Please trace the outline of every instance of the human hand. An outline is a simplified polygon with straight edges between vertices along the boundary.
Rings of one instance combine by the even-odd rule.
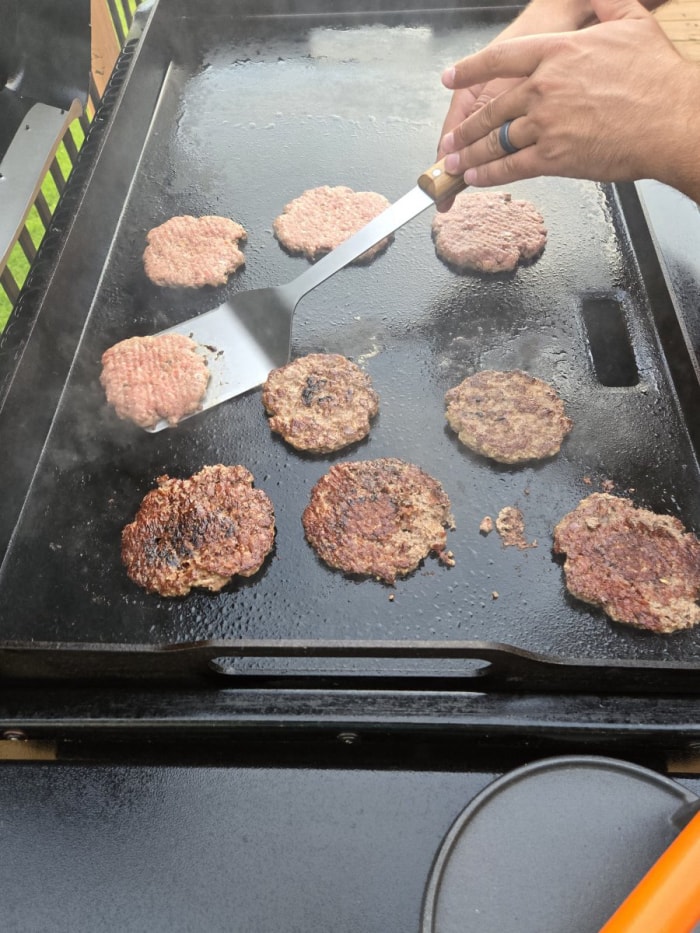
[[[696,106],[700,69],[680,57],[655,20],[637,0],[592,0],[591,6],[600,23],[575,32],[531,36],[499,42],[457,63],[443,75],[443,84],[454,89],[479,87],[498,79],[517,81],[470,114],[441,140],[441,151],[447,154],[446,169],[453,174],[464,172],[467,185],[503,184],[538,175],[557,175],[613,182],[651,176],[678,186],[674,165],[688,124],[697,126]],[[507,155],[499,141],[499,128],[511,120],[509,138],[518,151]],[[681,161],[690,154],[680,151]]]
[[[459,88],[454,91],[453,96],[442,126],[438,148],[437,157],[442,158],[447,154],[443,144],[444,137],[477,110],[514,84],[523,79],[515,79],[498,79],[469,87]]]
[[[559,31],[576,30],[595,20],[590,0],[531,0],[526,7],[489,45],[512,38]],[[498,78],[469,87],[460,87],[455,89],[441,130],[437,158],[443,158],[447,153],[443,145],[443,137],[450,132],[477,110],[508,89],[521,81],[522,77],[510,78]],[[447,198],[437,205],[438,211],[444,212],[452,206],[454,198]]]
[[[445,135],[456,128],[474,112],[514,84],[518,83],[522,79],[498,79],[486,83],[455,90],[447,113],[442,128],[438,147],[437,158],[442,159],[448,152],[443,146]],[[448,197],[439,202],[436,206],[439,212],[445,212],[449,210],[454,202],[454,197]]]

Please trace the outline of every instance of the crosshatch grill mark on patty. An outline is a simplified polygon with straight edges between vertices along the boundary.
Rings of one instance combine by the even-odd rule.
[[[274,544],[275,523],[272,503],[264,491],[253,488],[254,477],[243,465],[225,466],[220,464],[206,467],[187,479],[172,478],[166,475],[157,478],[158,486],[146,494],[134,519],[122,532],[122,559],[131,580],[149,592],[169,597],[186,595],[194,586],[217,592],[235,576],[250,577],[258,571]]]
[[[228,218],[211,215],[197,217],[184,215],[171,218],[148,232],[146,236],[146,246],[143,256],[144,269],[149,279],[158,286],[193,288],[224,285],[232,274],[245,264],[245,258],[238,244],[247,238],[246,230],[238,223]]]
[[[389,202],[383,195],[373,192],[357,192],[346,186],[321,186],[306,191],[285,206],[282,213],[273,221],[273,231],[280,244],[292,254],[301,254],[313,262],[332,250],[361,229],[372,219],[389,207]],[[380,241],[354,260],[355,264],[367,263],[388,247],[393,239],[393,235]]]
[[[315,485],[302,519],[306,537],[321,559],[332,567],[348,573],[374,577],[389,584],[415,570],[432,551],[447,566],[454,565],[454,557],[446,547],[446,527],[455,527],[448,496],[439,482],[417,466],[395,458],[381,458],[376,460],[348,462],[334,465]]]
[[[263,405],[270,416],[269,423],[271,430],[281,435],[289,444],[298,449],[318,453],[327,453],[335,451],[364,438],[370,430],[370,420],[378,413],[379,397],[372,387],[369,376],[357,365],[341,355],[316,353],[301,357],[271,372],[263,386],[262,395]]]
[[[563,440],[573,426],[573,422],[566,416],[563,402],[550,384],[519,370],[499,371],[483,370],[465,379],[445,394],[447,421],[464,445],[476,452],[499,462],[513,464],[551,457],[559,451]]]
[[[512,272],[520,263],[534,260],[543,252],[546,243],[547,232],[542,215],[528,200],[512,200],[511,194],[500,192],[469,192],[458,194],[450,211],[435,214],[431,229],[437,255],[449,265],[461,271],[471,270],[488,273]]]
[[[210,376],[205,359],[198,350],[198,344],[188,337],[180,334],[163,334],[159,335],[128,338],[114,345],[103,353],[100,380],[108,400],[120,418],[130,420],[145,428],[153,426],[163,418],[172,426],[188,415],[200,409]]]
[[[573,596],[601,609],[613,620],[653,632],[666,634],[695,626],[700,620],[700,542],[695,535],[687,531],[678,518],[635,507],[630,500],[603,493],[595,493],[582,500],[574,510],[561,519],[554,529],[554,552],[565,555],[564,571],[567,589]]]

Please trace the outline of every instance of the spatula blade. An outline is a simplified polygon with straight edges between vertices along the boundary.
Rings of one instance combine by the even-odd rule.
[[[218,307],[165,330],[161,334],[178,333],[192,338],[206,362],[211,375],[200,408],[185,418],[190,417],[261,385],[273,369],[285,364],[290,355],[291,321],[294,308],[283,287],[242,292]],[[164,418],[146,430],[152,434],[171,426]]]

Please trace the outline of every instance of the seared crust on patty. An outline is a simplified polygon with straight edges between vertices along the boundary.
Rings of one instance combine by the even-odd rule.
[[[549,384],[520,370],[504,371],[483,370],[465,379],[446,393],[446,417],[450,426],[458,435],[461,442],[474,451],[499,462],[511,464],[550,457],[559,451],[563,440],[573,426],[573,422],[566,416],[563,402]]]
[[[208,285],[215,286],[226,284],[229,276],[246,262],[238,244],[246,239],[246,231],[240,224],[228,218],[211,215],[196,217],[190,215],[174,216],[146,233],[146,246],[143,256],[144,269],[149,279],[160,286],[196,288]]]
[[[501,192],[478,192],[468,191],[458,195],[449,211],[435,214],[432,224],[432,233],[437,254],[443,260],[457,269],[493,273],[509,272],[515,269],[519,263],[532,260],[541,254],[546,243],[547,233],[543,217],[533,204],[525,200],[513,200],[510,194]]]
[[[263,405],[270,416],[269,427],[297,449],[320,453],[332,452],[364,438],[370,430],[370,420],[378,413],[379,397],[373,389],[368,375],[357,365],[341,355],[316,353],[299,358],[271,372],[263,386],[262,395]]]
[[[446,548],[446,527],[453,527],[449,498],[440,483],[417,466],[394,458],[382,458],[377,460],[349,462],[334,465],[315,485],[302,519],[306,537],[321,558],[330,566],[348,573],[371,576],[390,584],[416,569],[424,558],[432,551],[447,565],[454,565],[454,558]]]
[[[303,254],[312,262],[332,250],[358,231],[389,206],[389,201],[383,196],[374,192],[357,192],[346,186],[320,186],[306,191],[285,206],[282,213],[273,222],[274,234],[283,247],[293,254]],[[353,261],[357,264],[369,262],[389,245],[394,237],[390,236],[380,241]]]
[[[264,491],[253,488],[253,475],[243,466],[207,466],[188,479],[175,479],[165,475],[158,478],[158,487],[147,493],[132,523],[123,528],[121,554],[128,576],[147,591],[165,596],[185,596],[193,586],[218,591],[236,575],[250,577],[259,570],[274,543],[275,527],[273,505]]]
[[[581,501],[578,506],[558,523],[554,530],[554,552],[566,555],[564,570],[567,588],[573,596],[602,609],[613,620],[658,633],[669,633],[694,626],[700,621],[700,541],[684,527],[679,519],[634,506],[629,500],[603,493],[594,493]]]
[[[160,335],[128,338],[114,345],[103,353],[100,379],[108,401],[115,409],[119,418],[131,420],[142,427],[151,427],[164,418],[173,426],[185,416],[199,409],[206,390],[210,375],[205,359],[198,351],[198,344],[185,335],[177,334]]]

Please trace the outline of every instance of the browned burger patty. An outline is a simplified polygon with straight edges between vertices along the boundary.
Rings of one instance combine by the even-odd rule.
[[[246,239],[246,231],[241,225],[225,217],[211,216],[196,217],[185,215],[173,217],[146,233],[147,245],[143,255],[144,269],[149,279],[160,286],[199,288],[208,285],[214,286],[226,284],[229,276],[245,263],[245,258],[239,247],[239,242]]]
[[[323,186],[308,190],[285,206],[282,213],[273,222],[274,234],[283,247],[293,254],[303,254],[311,261],[315,261],[341,244],[389,206],[388,200],[376,192],[357,192],[346,186]],[[369,249],[353,262],[358,263],[368,262],[388,246],[393,237],[387,237]]]
[[[270,428],[297,449],[321,453],[331,452],[364,438],[370,430],[370,420],[378,413],[379,397],[373,389],[368,375],[354,363],[339,354],[309,354],[271,372],[263,387],[262,401],[269,416]]]
[[[506,371],[483,370],[465,379],[446,393],[446,417],[450,426],[458,435],[461,442],[474,451],[499,462],[512,464],[550,457],[558,452],[564,438],[572,428],[573,422],[566,416],[563,402],[549,384],[520,370]]]
[[[202,587],[217,592],[235,576],[250,577],[259,569],[274,543],[275,526],[272,502],[262,490],[253,489],[253,475],[242,466],[205,466],[191,477],[183,480],[162,476],[158,478],[158,487],[145,496],[133,522],[123,529],[121,554],[128,576],[147,591],[165,596],[184,596],[194,587]]]
[[[206,361],[198,351],[198,345],[187,336],[179,334],[165,334],[153,336],[134,337],[121,341],[103,353],[100,379],[108,400],[120,418],[131,420],[142,427],[151,427],[164,418],[173,426],[185,416],[199,409],[210,377]]]
[[[332,567],[348,573],[372,576],[391,584],[417,568],[423,559],[432,551],[447,565],[454,565],[454,558],[446,548],[446,527],[453,525],[449,499],[440,483],[417,466],[391,457],[370,461],[347,462],[335,465],[315,485],[302,519],[306,537],[321,558]]]
[[[527,200],[513,200],[510,194],[499,192],[469,192],[458,194],[450,211],[435,214],[432,224],[432,232],[437,255],[448,264],[462,271],[469,270],[491,273],[509,272],[515,269],[519,263],[535,259],[543,250],[548,236],[542,214]]]
[[[594,493],[581,501],[578,506],[558,523],[554,531],[554,551],[566,555],[564,570],[567,588],[573,596],[602,609],[613,620],[658,633],[669,633],[696,625],[700,620],[700,541],[686,530],[679,519],[634,506],[629,500],[603,493]]]

